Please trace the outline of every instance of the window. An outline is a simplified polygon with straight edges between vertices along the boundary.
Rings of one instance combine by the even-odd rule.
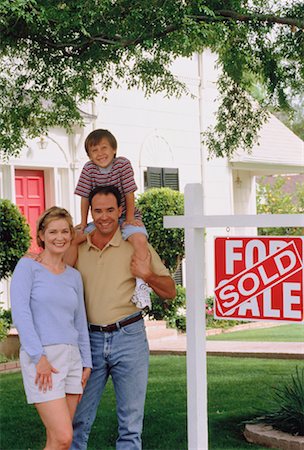
[[[179,190],[179,184],[178,169],[166,168],[160,168],[148,167],[144,174],[144,189],[146,190],[153,187],[168,187],[175,190]]]

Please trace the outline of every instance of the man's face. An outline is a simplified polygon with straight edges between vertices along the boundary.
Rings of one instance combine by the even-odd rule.
[[[104,195],[106,194],[97,194],[92,198],[92,203],[91,212],[94,223],[97,229],[101,235],[106,236],[112,237],[115,233],[118,227],[118,220],[121,215],[121,207],[118,207],[116,197],[112,194]]]

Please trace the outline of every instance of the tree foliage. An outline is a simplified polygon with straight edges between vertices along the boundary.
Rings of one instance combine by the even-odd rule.
[[[304,214],[304,185],[299,183],[296,184],[294,192],[288,193],[285,187],[288,180],[287,177],[280,176],[275,179],[273,183],[267,182],[262,178],[257,189],[257,214]],[[259,228],[259,235],[285,236],[304,236],[304,227],[281,227],[279,228]]]
[[[0,280],[9,277],[12,273],[18,261],[27,251],[30,245],[30,230],[25,218],[21,213],[16,205],[15,205],[9,200],[3,199],[5,200],[0,200]]]
[[[179,228],[169,229],[165,229],[163,225],[163,217],[166,215],[184,215],[184,195],[178,191],[173,190],[169,188],[152,188],[139,195],[137,202],[137,206],[141,212],[143,221],[149,234],[149,241],[157,252],[168,269],[174,273],[184,256],[184,230]]]
[[[26,137],[33,137],[47,133],[48,128],[58,126],[70,131],[73,125],[82,121],[78,105],[82,102],[93,100],[99,89],[105,99],[109,89],[125,83],[129,89],[135,86],[143,89],[147,95],[161,91],[168,95],[181,95],[185,87],[170,71],[170,65],[176,57],[191,55],[208,47],[218,54],[218,62],[223,74],[220,83],[219,121],[214,131],[209,130],[205,136],[206,143],[215,155],[230,155],[239,144],[248,149],[252,146],[257,129],[266,115],[239,92],[250,91],[256,79],[264,86],[268,94],[267,99],[277,107],[288,109],[287,92],[295,93],[303,91],[304,67],[304,10],[302,1],[240,0],[81,0],[74,1],[54,0],[0,0],[0,147],[3,157],[17,155],[24,144]],[[237,130],[236,137],[231,133],[231,129]]]

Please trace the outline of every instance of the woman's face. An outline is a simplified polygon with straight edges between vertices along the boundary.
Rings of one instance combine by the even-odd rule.
[[[53,253],[63,253],[69,248],[72,237],[70,229],[68,222],[64,219],[58,219],[52,221],[48,223],[43,233],[41,230],[39,233],[40,238],[44,243],[46,249]]]

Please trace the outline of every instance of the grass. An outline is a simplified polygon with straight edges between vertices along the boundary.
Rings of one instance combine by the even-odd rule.
[[[218,335],[208,336],[206,340],[245,341],[270,342],[304,342],[304,324],[289,324],[269,328],[253,329],[249,330],[237,331],[226,333],[222,333]]]
[[[272,405],[271,387],[280,385],[300,363],[294,360],[274,360],[247,358],[208,357],[208,388],[209,450],[253,449],[257,450],[263,447],[247,443],[242,435],[241,422],[256,417],[258,409],[264,409]],[[186,358],[182,356],[152,356],[151,361],[149,382],[146,405],[145,424],[143,436],[144,450],[187,450],[186,383]],[[20,373],[0,375],[1,389],[1,401],[0,412],[1,436],[0,449],[5,450],[34,450],[42,448],[44,441],[44,431],[34,407],[26,404]],[[114,450],[117,431],[117,427],[113,386],[109,383],[104,394],[91,435],[88,450]]]

